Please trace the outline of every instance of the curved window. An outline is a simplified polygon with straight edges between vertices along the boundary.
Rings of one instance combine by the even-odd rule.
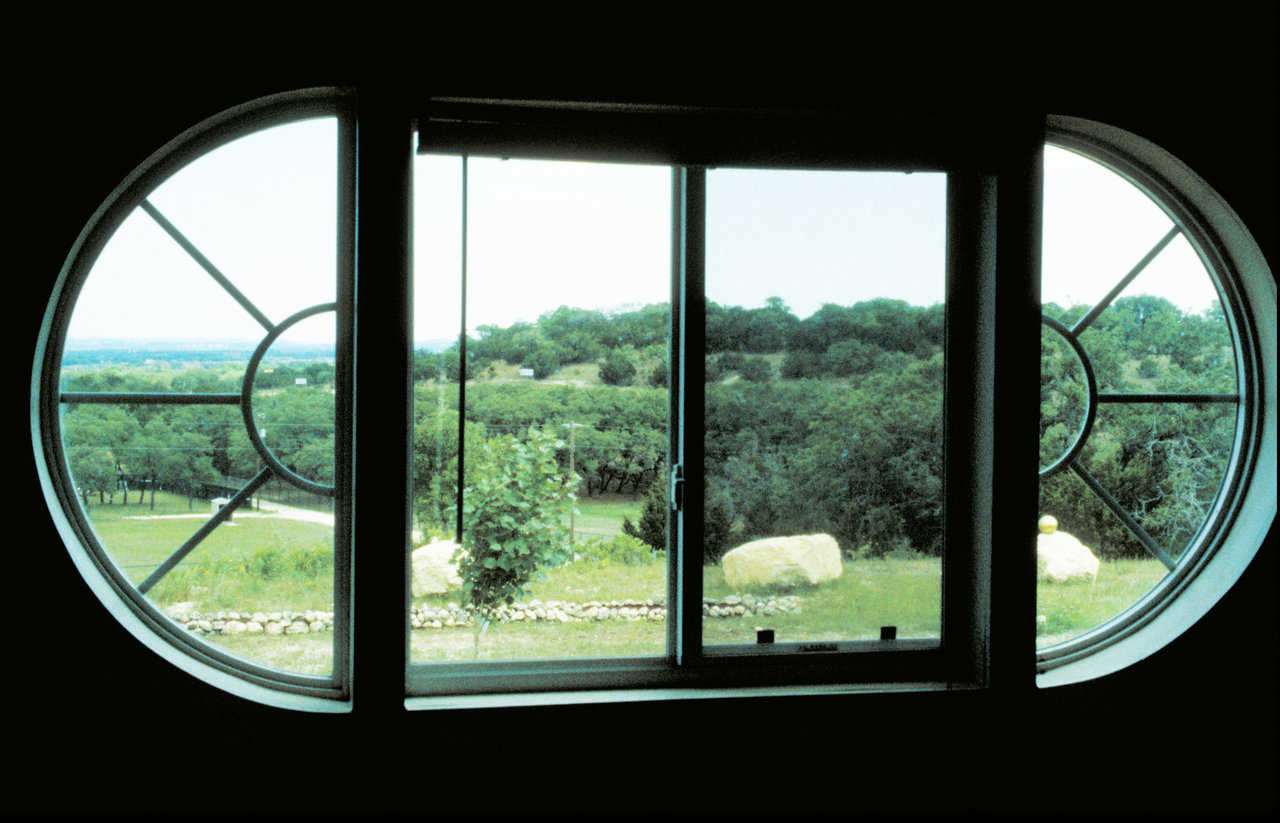
[[[839,688],[878,683],[981,683],[995,613],[1018,598],[988,589],[1014,528],[993,528],[1001,486],[985,452],[1030,456],[994,418],[996,376],[1014,373],[995,340],[1034,341],[1033,328],[997,314],[995,271],[1029,285],[1033,268],[996,235],[1018,230],[1024,207],[995,192],[1033,188],[1034,163],[993,167],[990,155],[846,127],[845,137],[783,118],[754,142],[733,142],[760,118],[705,111],[693,129],[677,113],[435,100],[429,117],[365,123],[358,180],[355,94],[319,89],[258,100],[203,122],[157,152],[112,193],[78,238],[55,287],[39,340],[32,398],[33,441],[51,513],[80,572],[112,614],[147,646],[201,679],[260,702],[321,711],[346,711],[355,682],[375,683],[383,700],[490,701],[485,694],[615,689]],[[1131,133],[1057,116],[1047,123],[1044,174],[1036,645],[1039,685],[1070,682],[1121,669],[1170,641],[1213,606],[1254,556],[1275,515],[1275,284],[1255,243],[1225,202],[1174,158]],[[737,549],[799,538],[821,549],[823,572],[743,578],[723,559]],[[810,150],[779,155],[791,127],[809,130]],[[405,422],[405,449],[371,442]]]
[[[1068,118],[1051,118],[1045,159],[1042,296],[1040,527],[1037,562],[1037,653],[1043,685],[1094,676],[1140,658],[1190,625],[1235,581],[1257,549],[1275,512],[1275,287],[1260,252],[1227,204],[1173,158],[1141,138],[1100,124]]]
[[[244,684],[324,697],[340,694],[345,629],[334,583],[345,526],[334,518],[341,398],[337,355],[339,256],[340,113],[335,100],[303,95],[266,101],[231,112],[175,140],[125,183],[86,230],[58,287],[45,340],[41,432],[64,531],[74,533],[73,554],[112,612],[164,654],[221,682],[225,672]]]

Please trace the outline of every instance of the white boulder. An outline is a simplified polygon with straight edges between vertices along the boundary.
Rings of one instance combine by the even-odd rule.
[[[433,594],[443,594],[460,588],[462,583],[456,563],[452,562],[452,557],[459,545],[449,540],[437,540],[413,551],[411,555],[412,571],[412,593],[415,598]]]
[[[1055,582],[1065,582],[1073,580],[1085,580],[1096,581],[1101,562],[1084,544],[1072,535],[1058,530],[1056,518],[1047,514],[1039,520],[1040,533],[1037,542],[1037,574],[1039,579]]]
[[[727,584],[734,589],[750,586],[780,586],[813,585],[839,577],[842,572],[841,554],[836,539],[826,534],[766,538],[750,542],[733,549],[724,555],[721,562]]]

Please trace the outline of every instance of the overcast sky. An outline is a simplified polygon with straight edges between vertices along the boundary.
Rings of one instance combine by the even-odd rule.
[[[880,296],[926,306],[943,300],[946,175],[925,174],[719,170],[708,172],[707,297],[719,303],[755,307],[778,295],[803,319],[828,301],[845,305]],[[468,162],[468,327],[530,321],[562,304],[610,310],[669,299],[671,170],[667,167],[472,158]],[[160,186],[148,199],[273,322],[335,296],[336,127],[325,118],[277,127],[235,141],[195,161]],[[260,339],[265,330],[147,215],[139,211],[126,220],[95,264],[73,314],[69,337]],[[1052,147],[1045,153],[1044,300],[1093,304],[1167,232],[1171,221],[1134,186],[1085,158]],[[415,159],[415,340],[456,337],[459,321],[458,275],[461,264],[461,163],[458,157],[420,156]],[[1190,244],[1180,236],[1125,291],[1163,295],[1186,310],[1201,311],[1218,298]],[[292,340],[332,339],[332,315],[304,322],[287,337]]]

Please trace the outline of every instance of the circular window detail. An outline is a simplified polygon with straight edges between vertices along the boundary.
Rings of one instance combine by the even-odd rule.
[[[1038,546],[1037,653],[1042,686],[1097,676],[1147,655],[1197,620],[1243,571],[1274,517],[1275,284],[1254,241],[1223,201],[1165,151],[1121,130],[1071,118],[1050,118],[1045,155],[1042,279],[1043,308],[1039,517],[1044,525]]]
[[[342,194],[350,174],[348,118],[341,94],[321,89],[264,99],[224,113],[194,128],[155,154],[115,191],[84,230],[64,268],[42,331],[35,430],[50,507],[75,560],[100,599],[139,639],[178,665],[235,692],[267,702],[329,710],[341,705],[345,616],[334,593],[343,526],[334,506],[339,494],[340,407],[338,345],[344,312],[339,303]]]

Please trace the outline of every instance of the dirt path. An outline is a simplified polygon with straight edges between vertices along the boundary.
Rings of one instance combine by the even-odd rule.
[[[240,509],[234,512],[234,519],[265,517],[271,518],[276,517],[318,523],[332,527],[334,523],[334,514],[293,507],[265,500],[259,502],[259,510],[248,510]],[[124,519],[137,520],[170,519],[196,519],[207,520],[210,515],[205,513],[188,513],[184,514],[126,516]]]

